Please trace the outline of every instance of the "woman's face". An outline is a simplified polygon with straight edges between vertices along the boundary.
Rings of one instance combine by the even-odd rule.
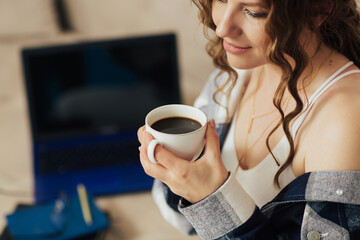
[[[231,66],[240,69],[249,69],[257,67],[266,63],[266,53],[269,46],[270,40],[269,36],[265,32],[265,24],[268,13],[268,9],[265,8],[261,0],[213,0],[212,7],[212,14],[213,20],[216,26],[216,35],[223,39],[223,46],[226,52],[228,61]]]

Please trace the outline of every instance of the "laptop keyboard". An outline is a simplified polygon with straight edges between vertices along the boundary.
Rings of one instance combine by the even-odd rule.
[[[117,165],[121,165],[129,163],[133,163],[139,161],[139,154],[138,149],[139,143],[136,141],[121,141],[117,142],[111,142],[91,144],[74,147],[55,149],[48,151],[40,151],[39,155],[40,169],[42,173],[64,173],[76,170],[82,170],[96,168],[107,167]]]

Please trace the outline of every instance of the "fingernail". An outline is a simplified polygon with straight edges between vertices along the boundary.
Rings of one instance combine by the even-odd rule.
[[[215,128],[215,121],[216,120],[212,119],[210,121],[210,126],[213,128]]]

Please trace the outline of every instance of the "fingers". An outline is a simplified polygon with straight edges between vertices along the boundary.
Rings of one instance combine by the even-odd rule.
[[[155,164],[151,162],[147,154],[147,149],[151,141],[154,139],[150,133],[145,131],[141,129],[137,134],[142,136],[140,136],[142,145],[141,148],[141,157],[140,159],[144,169],[147,174],[155,178],[157,178],[165,182],[170,179],[169,177],[173,176],[173,174],[182,176],[185,175],[189,166],[187,166],[191,163],[187,160],[182,159],[178,157],[159,144],[157,144],[154,150],[154,157],[158,164]],[[167,171],[166,173],[162,172],[158,172],[154,173],[156,167],[150,165],[156,165],[154,166],[160,165],[163,169]]]
[[[183,171],[182,170],[187,168],[187,166],[190,162],[190,161],[182,159],[178,157],[168,150],[160,145],[158,145],[155,150],[154,155],[155,158],[158,162],[160,164],[174,173],[180,174],[179,173],[179,171]]]
[[[141,145],[143,141],[143,133],[145,130],[145,126],[143,126],[139,128],[137,132],[137,136],[140,143]]]
[[[163,166],[159,164],[153,164],[149,159],[147,155],[147,150],[144,146],[140,146],[142,147],[139,147],[140,155],[140,161],[146,174],[154,178],[156,178],[164,182],[166,182],[167,176],[168,176],[168,172],[166,168]]]
[[[138,129],[137,133],[138,139],[141,144],[139,148],[139,152],[140,161],[146,174],[147,174],[152,177],[162,180],[165,178],[166,172],[164,167],[159,164],[155,164],[150,161],[147,154],[147,149],[148,145],[153,139],[154,138],[150,134],[146,132],[145,126],[143,126]]]
[[[179,166],[178,161],[186,161],[181,159],[180,159],[159,144],[155,146],[154,153],[154,157],[158,164],[151,162],[148,156],[147,150],[149,145],[152,140],[154,140],[153,136],[142,127],[138,131],[138,138],[141,143],[141,147],[139,147],[140,155],[140,160],[145,172],[150,176],[158,179],[165,182],[173,169],[177,169]]]
[[[154,157],[158,163],[162,165],[166,168],[172,171],[175,170],[182,168],[184,164],[188,163],[189,161],[179,158],[171,152],[166,149],[159,144],[155,146],[154,153]],[[150,133],[146,132],[145,132],[143,140],[144,140],[144,144],[143,145],[147,148],[151,141],[154,139]]]

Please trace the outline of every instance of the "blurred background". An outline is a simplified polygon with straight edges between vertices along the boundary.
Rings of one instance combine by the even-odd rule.
[[[196,7],[187,0],[134,0],[130,1],[118,0],[0,0],[0,160],[0,230],[6,226],[5,216],[13,211],[19,202],[26,203],[33,202],[32,192],[33,188],[31,152],[31,141],[20,53],[24,47],[69,43],[100,39],[112,39],[173,32],[177,35],[180,72],[180,81],[183,103],[192,105],[214,67],[205,50],[206,39],[203,35],[202,26],[198,23]],[[189,239],[166,223],[161,217],[152,200],[150,193],[140,193],[121,196],[117,198],[108,197],[97,201],[100,207],[111,211],[113,216],[117,220],[107,239]]]

